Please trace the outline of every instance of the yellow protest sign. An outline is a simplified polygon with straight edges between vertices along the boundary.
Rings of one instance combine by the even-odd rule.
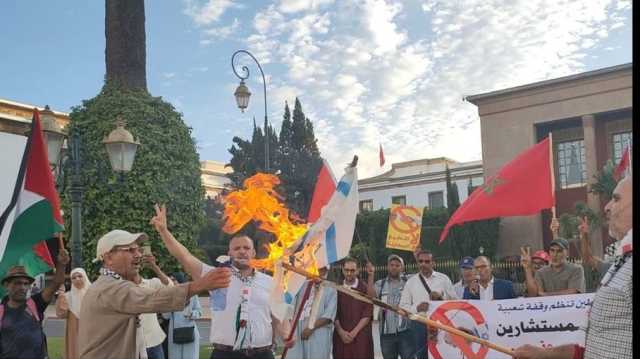
[[[386,247],[390,248],[410,251],[414,251],[420,243],[420,238],[423,209],[409,206],[393,204],[390,213],[388,231],[386,243]]]

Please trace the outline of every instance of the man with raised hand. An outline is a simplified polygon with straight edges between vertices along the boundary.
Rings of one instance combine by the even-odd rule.
[[[585,348],[578,344],[572,344],[559,346],[551,348],[544,348],[528,345],[517,348],[514,356],[518,359],[572,359],[576,358],[595,359],[631,359],[633,355],[632,342],[633,315],[632,290],[633,286],[632,279],[633,266],[632,261],[632,179],[630,174],[618,183],[611,199],[604,208],[609,227],[609,234],[619,242],[615,261],[602,280],[594,298],[587,325]]]
[[[79,321],[80,332],[78,337],[80,357],[84,359],[115,359],[132,358],[136,359],[147,358],[143,332],[139,314],[146,313],[169,312],[182,310],[192,296],[202,291],[227,287],[230,282],[231,272],[225,268],[212,271],[192,282],[155,289],[141,287],[133,282],[142,264],[142,254],[139,244],[148,238],[145,233],[132,233],[122,230],[113,230],[100,238],[97,245],[95,262],[101,262],[100,276],[88,289],[83,300]]]
[[[274,359],[274,332],[280,338],[286,338],[289,332],[289,323],[280,323],[271,313],[269,299],[274,285],[272,277],[258,271],[251,267],[250,262],[256,255],[252,239],[246,235],[241,233],[233,236],[229,244],[228,254],[231,259],[231,278],[229,288],[209,292],[213,302],[210,340],[213,345],[212,358],[219,359],[231,358]],[[186,271],[196,280],[217,269],[202,262],[177,241],[167,228],[166,206],[155,205],[156,214],[150,222],[158,232],[168,250],[181,264]],[[286,346],[292,346],[293,340],[284,342]]]

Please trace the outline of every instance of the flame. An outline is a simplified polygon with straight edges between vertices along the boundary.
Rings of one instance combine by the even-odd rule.
[[[275,236],[275,240],[268,245],[269,254],[267,258],[251,260],[251,265],[255,268],[273,271],[276,262],[282,259],[286,252],[307,230],[308,224],[302,223],[298,216],[292,212],[284,205],[282,197],[275,191],[275,187],[281,183],[278,177],[271,174],[259,173],[245,180],[243,184],[244,189],[233,191],[226,196],[224,212],[225,222],[223,229],[226,233],[235,233],[252,220],[258,224],[258,228]],[[303,251],[304,255],[313,257],[312,249],[306,247]],[[307,265],[311,271],[318,272],[314,265]]]

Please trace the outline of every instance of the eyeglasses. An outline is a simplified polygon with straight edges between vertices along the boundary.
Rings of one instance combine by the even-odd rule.
[[[428,263],[426,264],[433,262],[430,260],[418,260],[418,263]]]
[[[342,270],[346,273],[355,273],[356,271],[356,269],[344,269]]]
[[[484,269],[488,267],[488,265],[477,265],[479,266],[475,266],[476,271],[477,270]]]
[[[130,254],[141,253],[141,247],[137,246],[130,246],[128,247],[116,247],[111,250],[112,252],[119,251],[125,252],[129,252]]]

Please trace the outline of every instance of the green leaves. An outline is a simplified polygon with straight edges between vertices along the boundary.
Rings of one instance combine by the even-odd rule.
[[[173,106],[158,97],[153,97],[144,91],[122,91],[106,86],[99,95],[74,108],[70,116],[70,128],[78,128],[81,133],[82,180],[84,187],[82,222],[83,228],[83,243],[82,247],[84,266],[91,275],[96,275],[98,267],[90,261],[95,257],[95,249],[98,239],[110,230],[123,229],[132,232],[145,231],[150,237],[150,244],[160,266],[166,273],[179,269],[177,262],[170,256],[149,222],[153,214],[153,203],[167,203],[169,227],[176,238],[190,250],[201,256],[202,252],[197,249],[195,240],[204,222],[204,191],[201,184],[199,159],[191,132]],[[123,184],[118,183],[116,174],[112,172],[102,140],[115,128],[115,119],[120,114],[126,123],[125,127],[142,143],[137,152],[132,171],[125,176]],[[71,209],[68,193],[62,193],[62,197],[66,223],[70,223]],[[71,226],[67,225],[66,237],[71,238]]]

